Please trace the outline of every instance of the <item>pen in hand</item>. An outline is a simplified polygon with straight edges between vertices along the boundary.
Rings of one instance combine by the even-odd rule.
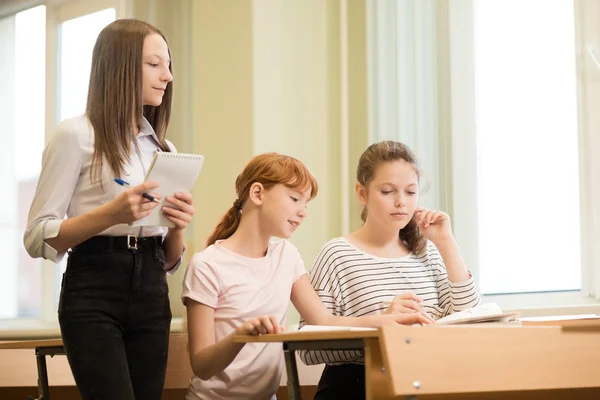
[[[115,178],[114,181],[118,184],[125,187],[129,187],[130,185],[129,183],[121,179],[117,178]],[[142,197],[143,197],[151,201],[159,203],[159,201],[149,194],[144,192],[143,194],[142,192]]]

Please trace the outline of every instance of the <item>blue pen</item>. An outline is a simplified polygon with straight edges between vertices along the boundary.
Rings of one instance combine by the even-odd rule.
[[[118,184],[122,186],[129,187],[130,185],[129,183],[121,179],[117,178],[115,178],[114,181]],[[158,203],[159,201],[149,194],[144,192],[141,196],[151,201],[156,202]]]

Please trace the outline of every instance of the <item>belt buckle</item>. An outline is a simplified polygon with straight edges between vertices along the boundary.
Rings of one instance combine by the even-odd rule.
[[[138,250],[138,239],[136,235],[127,235],[127,249],[130,250]]]

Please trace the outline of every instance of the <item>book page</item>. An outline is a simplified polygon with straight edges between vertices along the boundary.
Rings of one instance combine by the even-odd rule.
[[[377,330],[376,328],[366,327],[341,326],[336,326],[314,325],[305,325],[297,331],[302,332],[318,332],[341,331],[373,331]]]
[[[508,321],[517,314],[515,313],[504,313],[502,309],[495,303],[485,303],[469,309],[457,312],[437,320],[435,324],[446,324],[463,323],[478,322],[498,320],[499,321]]]

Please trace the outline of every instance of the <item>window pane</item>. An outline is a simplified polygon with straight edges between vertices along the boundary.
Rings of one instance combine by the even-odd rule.
[[[89,14],[67,21],[60,25],[59,35],[60,63],[59,75],[60,79],[59,121],[82,114],[85,110],[87,98],[87,93],[93,48],[98,35],[102,29],[116,19],[116,11],[113,7],[101,11]]]
[[[41,304],[41,270],[42,264],[40,259],[31,259],[27,254],[22,243],[28,213],[39,175],[41,155],[44,147],[45,99],[45,6],[40,6],[0,20],[0,58],[2,62],[0,68],[5,81],[0,110],[0,118],[4,123],[1,131],[2,145],[0,149],[0,177],[3,183],[3,205],[0,209],[0,253],[4,255],[0,267],[0,318],[35,317],[40,316]]]
[[[579,213],[578,148],[576,91],[574,5],[571,1],[519,0],[475,0],[475,34],[476,119],[478,146],[478,181],[480,220],[480,287],[483,293],[505,293],[580,289],[581,283]]]

